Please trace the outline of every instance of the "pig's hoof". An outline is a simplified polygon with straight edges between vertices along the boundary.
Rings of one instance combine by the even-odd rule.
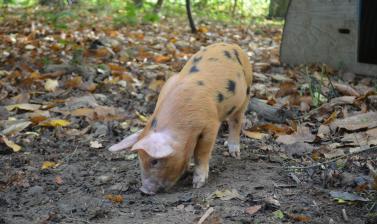
[[[194,174],[193,181],[193,188],[202,188],[200,187],[204,186],[206,179],[206,175],[204,173],[200,174],[197,173],[199,172],[195,172]]]
[[[238,144],[228,144],[229,152],[229,154],[233,157],[237,159],[238,159],[242,158],[240,156],[240,145]]]
[[[195,177],[193,183],[193,188],[197,188],[195,189],[200,188],[205,185],[205,181],[195,181]]]

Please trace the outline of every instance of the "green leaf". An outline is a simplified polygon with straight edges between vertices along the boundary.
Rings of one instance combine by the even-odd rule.
[[[281,210],[277,210],[273,212],[274,217],[278,219],[283,219],[284,218],[284,214]]]

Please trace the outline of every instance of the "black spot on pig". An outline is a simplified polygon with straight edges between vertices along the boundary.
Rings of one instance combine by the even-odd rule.
[[[232,59],[232,57],[230,53],[230,52],[225,50],[224,53],[224,54],[227,58]]]
[[[218,58],[214,58],[212,57],[207,59],[210,61],[214,61],[213,62],[220,60]]]
[[[235,93],[236,85],[235,81],[231,80],[228,80],[227,87],[227,89],[228,91],[233,93],[234,95]]]
[[[219,92],[217,95],[217,100],[220,104],[224,99],[224,95],[223,94]]]
[[[201,61],[202,57],[202,56],[198,57],[194,57],[193,59],[193,63],[196,64]]]
[[[157,126],[157,122],[156,118],[153,118],[152,123],[151,121],[151,126],[154,130]]]
[[[249,95],[250,93],[250,87],[247,87],[246,94]]]
[[[203,134],[201,134],[203,133],[199,134],[198,139],[202,139],[203,138]]]
[[[242,65],[239,55],[238,51],[235,49],[233,50],[237,60],[241,66],[242,66]]]
[[[231,115],[234,111],[236,108],[234,105],[227,113],[227,116]]]
[[[200,81],[197,81],[197,84],[200,86],[204,86],[204,82],[202,80],[198,80]]]
[[[195,64],[194,66],[192,66],[189,72],[192,73],[200,72],[199,71],[199,70]]]

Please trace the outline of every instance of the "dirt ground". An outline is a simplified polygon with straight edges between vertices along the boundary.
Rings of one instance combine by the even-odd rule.
[[[306,177],[299,186],[292,180],[283,168],[285,161],[272,153],[266,154],[258,149],[258,142],[242,137],[242,160],[224,156],[225,127],[220,133],[210,166],[210,175],[208,183],[202,189],[191,189],[192,174],[185,175],[174,188],[167,192],[152,196],[144,196],[137,190],[140,185],[140,172],[137,159],[127,160],[127,153],[113,154],[104,149],[92,149],[85,145],[78,139],[68,139],[59,135],[58,131],[46,131],[41,138],[33,140],[27,145],[24,153],[1,155],[0,166],[1,187],[0,196],[0,223],[9,224],[32,223],[172,223],[196,223],[210,206],[215,210],[205,223],[295,223],[294,219],[287,217],[280,220],[272,214],[278,209],[295,214],[299,214],[311,217],[310,223],[345,223],[341,213],[342,209],[346,209],[350,223],[373,223],[372,221],[366,222],[367,204],[336,204],[329,195],[331,189],[325,188],[317,177],[307,178],[308,174],[302,174]],[[242,197],[226,200],[210,197],[214,191],[235,188]],[[280,206],[265,204],[259,212],[252,216],[244,212],[247,207],[260,204],[269,196],[279,201]],[[62,161],[62,165],[52,170],[40,170],[39,165],[44,161]],[[113,203],[103,197],[108,194],[122,195],[125,199],[121,204]],[[57,175],[63,180],[63,184],[56,184]],[[119,138],[108,136],[107,139],[109,143]],[[13,185],[3,185],[11,181]]]
[[[131,123],[130,127],[124,128],[122,121],[112,120],[95,121],[64,114],[64,118],[71,119],[73,124],[70,128],[62,127],[45,127],[36,125],[11,138],[23,147],[21,152],[14,153],[4,144],[0,144],[0,224],[55,223],[110,223],[114,224],[129,223],[135,224],[142,223],[197,223],[207,210],[213,207],[213,212],[207,217],[204,223],[326,223],[377,223],[376,217],[367,215],[376,209],[374,190],[361,191],[361,195],[369,198],[370,202],[356,202],[336,201],[329,195],[332,190],[345,191],[349,189],[348,185],[335,183],[329,184],[324,179],[324,174],[328,169],[324,166],[294,172],[285,168],[291,166],[312,165],[299,157],[291,158],[281,151],[274,139],[256,140],[242,136],[241,161],[227,156],[225,142],[228,130],[225,126],[221,128],[210,165],[210,173],[208,182],[202,189],[191,189],[192,173],[188,172],[170,191],[152,196],[142,195],[138,189],[141,185],[138,159],[124,152],[110,153],[107,148],[135,130],[143,127],[141,122]],[[280,73],[279,78],[288,74],[290,69],[271,60],[270,56],[278,52],[281,28],[244,28],[220,25],[214,26],[208,25],[211,34],[200,34],[196,37],[187,34],[187,30],[174,34],[178,40],[175,45],[183,51],[189,47],[197,51],[201,46],[220,41],[236,42],[246,49],[255,49],[255,55],[250,55],[254,62],[269,61],[266,69],[258,72],[270,78],[273,74]],[[97,88],[91,93],[99,104],[123,109],[125,114],[132,114],[135,120],[135,111],[148,116],[153,112],[157,91],[152,92],[150,101],[146,101],[148,83],[169,71],[176,70],[174,62],[168,66],[152,65],[138,66],[144,62],[138,59],[134,64],[123,65],[131,75],[145,82],[134,94],[116,84],[99,85],[104,79],[101,71],[92,82],[99,84]],[[166,21],[161,21],[161,27],[147,26],[119,30],[119,33],[130,33],[139,38],[140,30],[145,33],[145,38],[139,42],[133,40],[124,44],[125,48],[132,48],[131,44],[143,46],[143,41],[155,44],[152,51],[161,53],[161,43],[167,39],[152,39],[170,34],[172,27],[186,27],[184,26],[168,26]],[[57,99],[80,97],[88,95],[88,91],[76,88],[41,94],[37,91],[30,94],[30,102],[42,104]],[[368,176],[368,171],[363,162],[377,157],[376,152],[365,152],[357,155],[342,171],[354,176]],[[6,120],[10,117],[24,116],[22,112],[7,112],[3,106],[16,103],[9,96],[15,96],[21,92],[21,88],[9,93],[8,101],[1,102],[1,120]],[[53,161],[57,165],[53,168],[40,169],[45,161]],[[92,140],[97,140],[104,146],[97,149],[90,146]],[[18,60],[31,57],[22,50]],[[0,68],[11,71],[13,67],[8,63]],[[256,79],[254,86],[259,86],[265,82],[261,79]],[[74,130],[87,130],[79,134],[68,134]],[[254,115],[248,111],[247,118],[252,122]],[[250,208],[256,208],[260,205],[258,212],[250,212]],[[100,59],[115,62],[114,58]],[[279,86],[279,81],[275,80],[274,87]],[[342,214],[342,210],[346,212],[347,218]],[[266,52],[258,57],[259,52]],[[152,33],[157,31],[161,36]]]

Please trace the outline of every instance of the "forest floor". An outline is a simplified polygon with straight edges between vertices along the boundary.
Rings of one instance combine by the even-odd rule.
[[[13,10],[2,17],[0,29],[0,223],[196,223],[201,219],[208,223],[377,223],[377,151],[377,116],[376,79],[335,70],[325,65],[312,65],[292,67],[282,65],[279,61],[279,49],[283,27],[268,25],[241,26],[209,22],[200,24],[198,34],[190,34],[185,20],[166,18],[155,24],[112,27],[111,17],[100,17],[87,13],[82,15],[79,21],[64,16],[64,27],[40,13],[19,13]],[[112,153],[106,149],[129,134],[141,129],[152,112],[160,89],[168,77],[179,71],[191,55],[203,47],[216,42],[238,43],[247,53],[254,68],[253,97],[265,107],[276,112],[276,117],[269,117],[250,107],[247,113],[242,138],[241,161],[228,156],[225,142],[228,131],[225,125],[221,128],[210,164],[209,182],[202,189],[192,189],[192,173],[188,172],[170,191],[152,196],[140,194],[140,172],[137,156],[126,152]]]

